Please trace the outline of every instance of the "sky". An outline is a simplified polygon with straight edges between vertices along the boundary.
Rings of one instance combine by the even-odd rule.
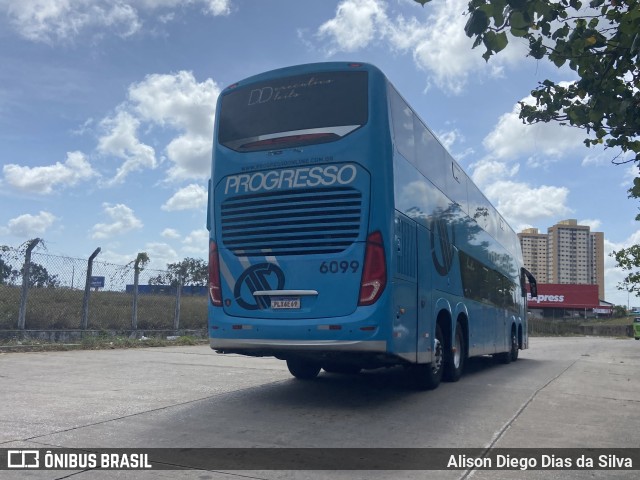
[[[573,218],[605,234],[605,299],[618,305],[640,305],[640,301],[615,288],[623,276],[608,253],[640,242],[637,203],[626,196],[638,169],[632,164],[612,165],[618,151],[584,147],[584,131],[556,124],[524,125],[518,118],[518,101],[531,101],[530,91],[545,79],[570,82],[577,78],[571,70],[526,57],[526,45],[513,37],[507,49],[487,62],[464,34],[466,0],[435,0],[423,7],[412,0],[274,0],[0,0],[0,245],[17,247],[34,237],[44,238],[46,253],[85,259],[99,246],[102,250],[97,260],[127,265],[141,251],[150,255],[150,268],[162,268],[186,257],[207,258],[206,202],[216,98],[224,87],[260,72],[291,65],[328,61],[370,62],[381,69],[517,232],[532,226],[544,232],[558,221]]]

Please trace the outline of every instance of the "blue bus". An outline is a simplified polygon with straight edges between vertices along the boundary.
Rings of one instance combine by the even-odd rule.
[[[459,380],[467,357],[493,354],[505,363],[518,359],[518,351],[528,347],[525,281],[536,291],[535,278],[523,268],[521,249],[515,233],[405,101],[381,71],[370,64],[333,62],[297,66],[266,72],[228,86],[220,95],[217,104],[207,222],[210,233],[208,326],[211,348],[218,352],[258,356],[273,356],[286,361],[290,373],[298,379],[313,379],[321,372],[354,373],[364,369],[404,365],[417,387],[431,389],[443,381]]]

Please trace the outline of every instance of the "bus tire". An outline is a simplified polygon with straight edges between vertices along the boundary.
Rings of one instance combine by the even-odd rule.
[[[286,361],[288,369],[293,376],[298,379],[303,380],[311,380],[317,377],[319,373],[321,368],[319,364],[307,360],[296,358],[288,359]]]
[[[511,363],[511,351],[507,351],[509,352],[503,352],[496,354],[494,354],[494,358],[498,360],[498,362],[502,363],[503,364],[507,364]]]
[[[436,337],[434,343],[434,351],[433,362],[426,364],[419,364],[411,366],[411,378],[413,386],[421,390],[431,390],[437,388],[442,379],[444,367],[444,340],[440,326],[436,324]]]
[[[518,360],[519,352],[519,340],[515,330],[512,331],[511,350],[511,361],[515,362],[516,361]]]
[[[445,381],[452,382],[456,382],[461,378],[464,367],[466,354],[465,348],[464,333],[461,323],[457,321],[453,342],[452,340],[451,348],[447,348],[444,360],[444,366],[443,377]]]

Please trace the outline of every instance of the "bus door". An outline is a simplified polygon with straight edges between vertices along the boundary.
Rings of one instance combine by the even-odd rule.
[[[393,252],[395,258],[394,279],[393,277],[394,292],[393,331],[392,335],[393,353],[413,363],[417,362],[416,351],[416,339],[418,308],[417,291],[418,272],[417,231],[416,222],[399,213],[396,213]]]

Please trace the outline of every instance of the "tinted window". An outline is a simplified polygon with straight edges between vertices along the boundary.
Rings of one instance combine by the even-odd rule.
[[[408,160],[415,165],[415,146],[414,137],[413,112],[396,91],[390,87],[389,91],[391,112],[393,125],[395,145],[399,152]]]
[[[337,140],[365,124],[368,117],[367,72],[359,71],[348,72],[324,72],[281,78],[253,84],[233,90],[223,96],[220,113],[218,139],[221,144],[238,151],[250,151],[274,148],[281,148]]]
[[[513,310],[517,310],[516,285],[504,275],[497,271],[487,267],[474,258],[460,251],[460,259],[464,296],[473,300],[484,303]]]

